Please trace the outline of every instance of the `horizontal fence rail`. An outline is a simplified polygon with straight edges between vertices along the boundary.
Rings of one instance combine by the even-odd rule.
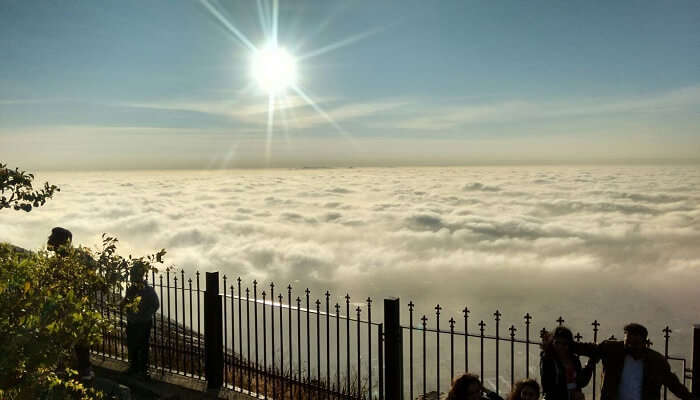
[[[437,399],[449,391],[451,380],[466,371],[478,373],[485,387],[506,398],[516,380],[527,378],[539,379],[539,361],[544,328],[535,330],[533,315],[522,315],[520,324],[504,325],[502,313],[497,310],[485,320],[474,318],[465,306],[458,317],[448,316],[438,303],[429,315],[418,315],[413,301],[406,304],[407,318],[401,325],[399,299],[386,299],[378,314],[384,317],[383,323],[372,320],[373,299],[367,298],[355,303],[349,294],[337,299],[328,292],[313,293],[307,288],[297,294],[291,285],[279,287],[272,283],[263,285],[254,280],[247,285],[240,277],[230,280],[215,273],[207,273],[207,282],[200,282],[200,272],[186,279],[184,271],[167,270],[160,274],[151,273],[147,283],[154,287],[160,301],[160,309],[154,314],[150,342],[150,366],[153,373],[172,373],[206,381],[210,387],[223,387],[259,398],[286,399]],[[111,293],[97,293],[96,301],[102,316],[112,321],[115,329],[103,332],[102,343],[92,349],[97,356],[127,360],[126,315],[119,307],[109,306],[125,296],[126,287]],[[668,354],[672,331],[668,326],[662,332],[663,353],[685,386],[697,388],[697,379],[693,380],[700,351],[700,325],[694,328],[693,360]],[[574,329],[576,341],[601,342],[604,337],[600,322],[591,322],[587,338]],[[601,366],[596,366],[590,384],[584,389],[587,399],[599,398]],[[560,317],[545,326],[550,330],[567,322]],[[664,400],[669,395],[664,388]]]

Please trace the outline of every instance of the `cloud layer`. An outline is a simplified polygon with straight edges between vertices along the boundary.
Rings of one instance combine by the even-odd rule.
[[[619,336],[623,322],[633,319],[649,324],[654,337],[662,326],[670,323],[679,339],[671,344],[678,353],[687,351],[688,330],[698,317],[697,286],[700,276],[700,167],[505,167],[260,170],[79,173],[53,173],[38,177],[59,185],[62,191],[45,207],[28,214],[3,211],[0,217],[0,239],[31,248],[40,248],[52,226],[60,225],[73,230],[75,241],[93,247],[103,231],[119,237],[124,254],[142,255],[164,247],[168,250],[167,260],[185,271],[219,271],[233,277],[311,288],[314,297],[328,290],[339,298],[347,292],[358,302],[371,295],[376,301],[386,296],[400,296],[405,305],[411,299],[418,305],[416,313],[430,315],[436,302],[457,318],[465,304],[471,308],[475,319],[491,320],[496,307],[504,313],[504,324],[519,326],[526,311],[536,315],[535,324],[550,325],[559,314],[588,337],[591,320],[601,320],[605,331]]]

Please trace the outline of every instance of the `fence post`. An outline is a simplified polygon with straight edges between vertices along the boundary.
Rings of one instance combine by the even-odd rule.
[[[692,393],[697,396],[700,395],[700,324],[695,324],[693,332],[693,344],[692,375]]]
[[[222,331],[223,327],[222,322],[222,299],[219,294],[219,272],[206,272],[206,287],[204,295],[204,337],[206,353],[205,354],[205,374],[208,389],[219,389],[223,383],[223,338]]]
[[[403,400],[403,359],[402,330],[400,323],[400,303],[399,298],[385,298],[384,303],[385,350],[385,395],[387,399]]]

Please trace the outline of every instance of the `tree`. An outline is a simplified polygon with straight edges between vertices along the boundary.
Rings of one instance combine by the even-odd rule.
[[[7,168],[6,164],[0,163],[0,210],[7,208],[12,208],[15,210],[23,210],[27,212],[31,211],[33,207],[43,206],[48,198],[52,198],[55,191],[61,191],[56,185],[50,185],[46,181],[43,188],[35,191],[32,184],[35,175],[22,171],[17,168],[13,169]]]
[[[118,295],[129,280],[129,274],[136,270],[144,274],[155,268],[155,264],[162,262],[163,250],[151,256],[136,258],[123,258],[116,253],[116,239],[103,235],[102,248],[94,252],[82,247],[78,248],[66,247],[55,253],[41,251],[34,253],[18,252],[14,246],[0,243],[0,355],[0,399],[72,398],[87,399],[98,397],[98,393],[87,389],[71,377],[77,372],[70,369],[72,352],[76,344],[92,346],[99,344],[104,333],[114,329],[111,321],[103,317],[101,311],[107,309],[116,311],[122,297]],[[139,306],[134,301],[129,307]]]

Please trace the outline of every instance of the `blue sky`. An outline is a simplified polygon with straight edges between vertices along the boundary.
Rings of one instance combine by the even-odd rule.
[[[0,7],[0,157],[9,162],[43,169],[142,168],[210,168],[321,165],[386,165],[580,161],[609,162],[695,159],[700,145],[700,3],[694,1],[580,2],[576,4],[555,2],[393,1],[280,1],[278,41],[299,59],[299,86],[317,106],[316,110],[293,91],[277,105],[268,141],[268,96],[251,83],[251,53],[225,24],[235,27],[257,47],[269,40],[273,1],[170,1],[72,2],[3,0]],[[317,51],[339,43],[347,43],[324,53]]]

